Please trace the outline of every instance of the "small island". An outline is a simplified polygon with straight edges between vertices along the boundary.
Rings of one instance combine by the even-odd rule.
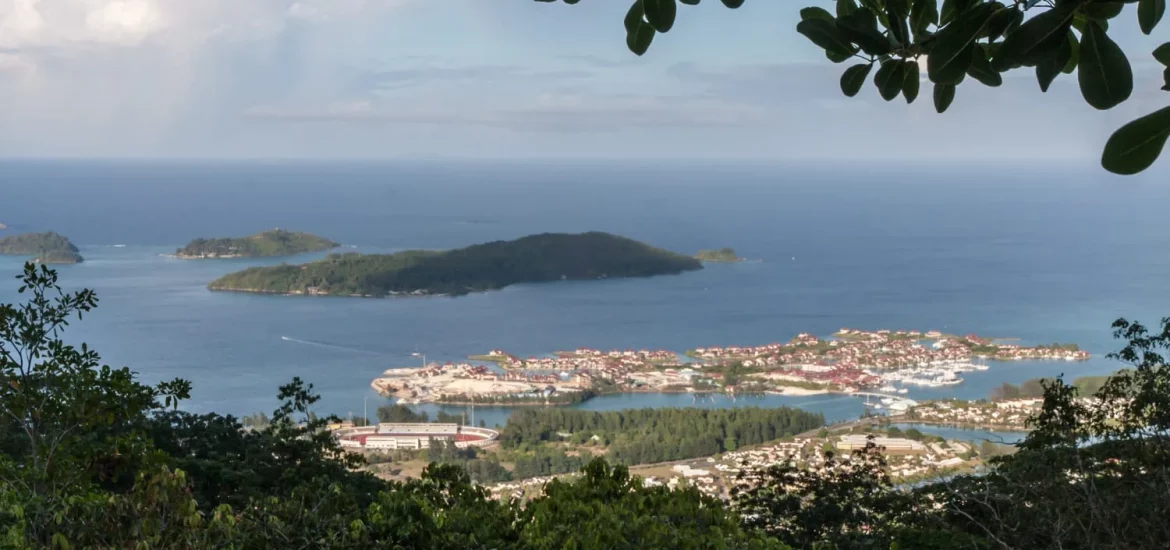
[[[710,262],[738,262],[744,260],[738,257],[735,251],[731,248],[725,248],[713,250],[701,250],[696,254],[695,258],[701,261]]]
[[[210,290],[285,294],[378,297],[396,296],[457,295],[500,289],[513,284],[613,278],[646,277],[680,273],[702,269],[702,264],[696,259],[600,231],[580,234],[538,234],[510,241],[498,241],[445,251],[412,250],[389,254],[331,254],[325,259],[305,264],[255,267],[223,276],[209,285]]]
[[[0,239],[0,255],[33,256],[33,262],[47,264],[74,264],[84,261],[78,249],[68,238],[54,232],[20,234]]]
[[[177,249],[175,257],[182,259],[217,259],[284,256],[328,250],[338,247],[338,243],[307,233],[288,231],[277,228],[246,237],[236,238],[195,239],[184,247]]]

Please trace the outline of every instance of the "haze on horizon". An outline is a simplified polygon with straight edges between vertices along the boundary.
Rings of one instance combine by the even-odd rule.
[[[1136,79],[1133,99],[1110,112],[1096,112],[1082,100],[1074,77],[1061,76],[1048,94],[1041,94],[1029,71],[1015,71],[998,90],[967,81],[946,115],[935,114],[927,90],[914,105],[882,101],[869,84],[856,99],[842,97],[837,80],[847,64],[834,65],[794,30],[800,6],[832,4],[826,0],[791,2],[752,0],[732,11],[715,2],[681,7],[674,31],[657,37],[649,53],[640,59],[626,50],[622,22],[628,0],[590,0],[571,7],[563,3],[389,0],[0,0],[0,150],[0,157],[409,159],[413,158],[576,159],[930,159],[1091,160],[1094,164],[1109,133],[1125,122],[1162,105],[1160,69],[1148,54],[1159,40],[1141,35],[1131,13],[1122,16],[1113,35],[1132,57]]]

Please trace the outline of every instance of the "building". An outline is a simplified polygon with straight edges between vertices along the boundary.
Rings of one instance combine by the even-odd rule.
[[[885,448],[885,452],[892,453],[922,453],[926,452],[926,448],[924,444],[920,442],[908,439],[900,438],[876,437],[872,440],[877,446]],[[869,440],[867,435],[861,434],[849,434],[841,437],[841,440],[837,442],[836,446],[837,450],[848,451],[861,450],[865,448]]]
[[[452,441],[460,448],[488,445],[497,439],[499,434],[494,430],[448,423],[383,423],[375,426],[344,428],[332,432],[342,448],[355,451],[368,450],[393,450],[406,449],[411,450],[429,448],[434,441]]]

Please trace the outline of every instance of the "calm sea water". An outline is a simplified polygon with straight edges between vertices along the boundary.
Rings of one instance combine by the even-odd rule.
[[[418,364],[413,351],[442,362],[497,348],[533,355],[577,347],[687,349],[694,346],[769,343],[806,331],[825,336],[842,327],[932,329],[1020,339],[1022,343],[1076,342],[1099,356],[1116,348],[1108,326],[1119,315],[1152,322],[1170,312],[1170,220],[1164,214],[1170,191],[1157,177],[1119,181],[1092,170],[1064,171],[1044,167],[997,172],[975,166],[938,170],[907,166],[777,166],[729,165],[669,167],[621,164],[406,164],[10,162],[0,164],[0,220],[14,232],[51,229],[65,234],[81,247],[86,263],[59,268],[67,288],[95,288],[102,302],[96,313],[70,328],[68,340],[89,342],[112,365],[129,365],[149,382],[183,376],[196,384],[188,409],[242,414],[274,408],[277,385],[299,375],[322,392],[321,411],[359,414],[382,403],[368,383],[386,368]],[[204,285],[221,274],[270,261],[179,261],[160,256],[196,237],[244,235],[276,226],[316,233],[369,251],[454,247],[539,232],[604,230],[682,252],[726,246],[761,262],[711,266],[701,272],[649,279],[523,285],[467,297],[378,300],[265,296],[208,292]],[[696,399],[690,395],[624,395],[599,398],[580,406],[591,409],[655,406],[797,405],[825,413],[830,420],[853,417],[863,409],[858,399],[837,396]],[[1109,372],[1118,366],[1100,358],[1084,363],[995,364],[990,371],[968,374],[962,387],[914,391],[910,397],[984,397],[996,384],[1039,376]],[[0,257],[0,302],[14,302],[20,258]],[[476,417],[502,423],[507,409],[478,408]]]

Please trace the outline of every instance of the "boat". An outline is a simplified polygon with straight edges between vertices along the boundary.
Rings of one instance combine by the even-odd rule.
[[[886,397],[888,398],[883,398],[881,399],[881,403],[888,405],[892,404],[895,400],[892,398]]]
[[[899,394],[906,394],[910,391],[909,390],[905,388],[900,388],[902,389],[898,389],[897,392]]]
[[[894,386],[888,385],[879,388],[879,391],[891,393],[889,392],[896,392],[897,390]]]

